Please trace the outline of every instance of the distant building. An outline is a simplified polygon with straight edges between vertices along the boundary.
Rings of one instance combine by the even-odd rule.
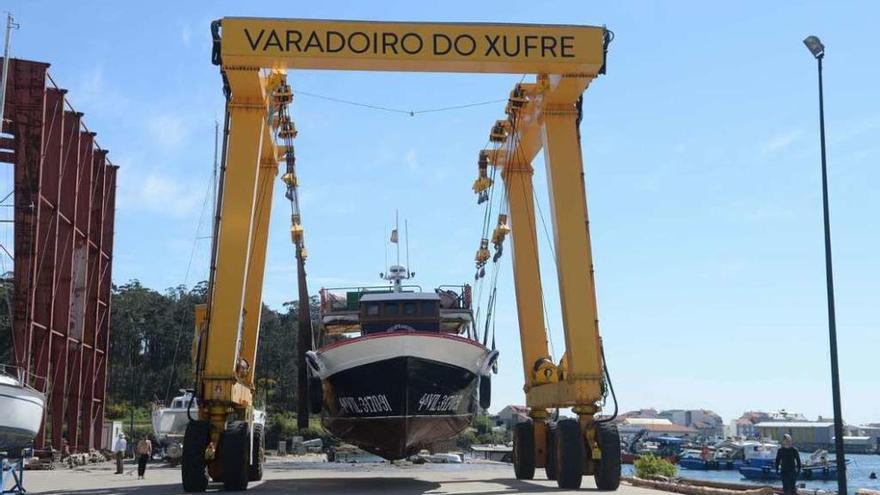
[[[621,436],[630,436],[638,433],[643,430],[647,430],[649,435],[656,436],[670,436],[693,439],[698,437],[700,433],[697,429],[687,426],[676,424],[666,418],[626,418],[618,423],[618,428]]]
[[[833,422],[785,421],[766,421],[754,425],[761,437],[781,442],[785,434],[791,435],[793,443],[798,449],[811,451],[818,449],[827,449],[833,446]]]
[[[527,406],[509,405],[504,408],[493,418],[495,422],[495,426],[504,426],[509,429],[512,429],[514,425],[529,420],[529,410]]]
[[[696,430],[701,438],[711,439],[724,437],[724,427],[722,418],[713,411],[701,409],[691,410],[675,409],[673,410],[665,410],[659,413],[657,417],[669,419],[672,423],[682,426],[690,427]]]
[[[735,436],[745,438],[754,438],[760,435],[754,425],[762,422],[770,420],[770,414],[762,411],[745,411],[741,417],[734,422],[735,430],[734,428]]]

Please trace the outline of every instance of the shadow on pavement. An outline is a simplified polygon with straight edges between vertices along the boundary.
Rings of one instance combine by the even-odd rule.
[[[267,480],[250,491],[257,493],[267,492],[288,493],[298,492],[308,494],[314,493],[323,495],[342,494],[391,494],[398,495],[421,494],[441,488],[439,483],[407,478],[389,477],[359,477],[355,478],[297,478],[281,480]]]
[[[118,487],[92,488],[79,490],[63,489],[39,492],[44,495],[118,495],[163,495],[180,493],[181,487],[180,483],[173,484],[151,485],[133,485],[129,487]]]

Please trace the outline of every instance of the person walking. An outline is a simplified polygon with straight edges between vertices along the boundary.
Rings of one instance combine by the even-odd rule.
[[[144,479],[144,476],[147,463],[152,454],[152,446],[151,442],[145,434],[142,439],[138,443],[136,447],[136,451],[138,463],[138,479]]]
[[[123,474],[123,460],[125,452],[127,448],[127,442],[124,433],[120,432],[114,445],[113,450],[115,455],[116,463],[116,474]]]
[[[775,461],[775,467],[777,474],[781,474],[783,486],[783,491],[785,495],[797,495],[797,490],[796,483],[798,475],[802,467],[799,450],[792,446],[792,439],[789,434],[785,434],[782,447],[778,449]]]

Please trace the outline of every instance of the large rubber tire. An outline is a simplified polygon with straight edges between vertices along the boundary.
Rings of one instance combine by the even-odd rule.
[[[253,441],[251,463],[249,467],[249,481],[258,481],[262,480],[263,474],[263,465],[265,461],[264,432],[264,426],[260,424],[255,424],[253,430]]]
[[[250,452],[251,442],[248,423],[244,421],[237,421],[228,425],[224,432],[221,448],[219,452],[224,490],[229,491],[243,491],[247,490],[249,478]]]
[[[617,426],[606,423],[596,423],[596,437],[598,445],[601,451],[601,459],[596,467],[594,475],[595,480],[598,490],[611,491],[617,490],[620,484],[621,470],[621,461],[620,438]]]
[[[548,480],[556,480],[556,448],[555,444],[556,426],[548,423],[546,427],[546,443],[545,454],[546,458],[545,463],[545,473]]]
[[[556,480],[559,488],[568,489],[579,489],[582,481],[585,457],[585,442],[578,419],[565,419],[558,422],[555,434],[556,460]]]
[[[515,475],[517,479],[524,480],[530,480],[534,478],[535,466],[535,451],[534,428],[532,421],[526,421],[514,425],[513,432],[513,462]]]
[[[491,404],[491,375],[485,375],[480,377],[479,390],[479,403],[480,407],[484,410],[488,410]]]
[[[206,470],[205,451],[210,439],[210,424],[206,421],[189,421],[186,427],[180,462],[183,488],[186,492],[192,493],[206,491],[208,484],[208,478]]]
[[[313,414],[318,414],[322,412],[323,404],[323,391],[321,379],[317,377],[310,377],[308,381],[309,410]]]

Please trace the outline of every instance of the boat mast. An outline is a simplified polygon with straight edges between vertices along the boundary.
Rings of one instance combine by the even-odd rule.
[[[11,31],[18,28],[19,26],[14,20],[11,13],[7,13],[7,19],[5,35],[2,76],[2,81],[0,81],[0,132],[2,132],[3,127],[2,125],[5,120],[5,106],[7,82],[9,65],[9,56],[11,41]]]

